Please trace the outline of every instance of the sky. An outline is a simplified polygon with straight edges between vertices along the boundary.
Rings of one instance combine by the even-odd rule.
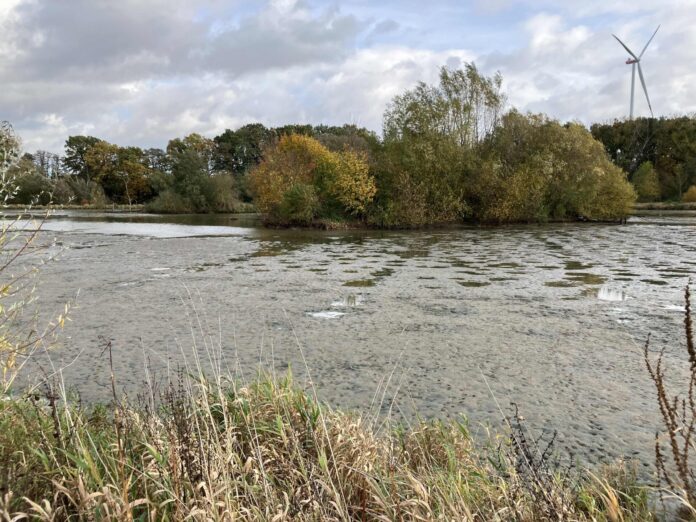
[[[562,121],[576,120],[586,124],[628,116],[631,73],[627,54],[612,37],[613,32],[638,54],[659,23],[662,27],[641,60],[655,116],[696,113],[696,0],[378,0],[0,0],[0,119],[12,122],[27,151],[40,149],[60,153],[68,135],[90,134],[124,146],[165,147],[168,140],[195,132],[211,137],[227,129],[258,121],[270,126],[292,123],[333,124],[353,123],[381,133],[382,116],[391,98],[422,81],[435,83],[440,66],[457,67],[473,61],[484,74],[501,73],[509,107],[547,114]],[[636,115],[650,115],[639,82],[636,87]]]

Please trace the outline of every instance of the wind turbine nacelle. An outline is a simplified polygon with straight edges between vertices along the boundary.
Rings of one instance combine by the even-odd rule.
[[[631,58],[628,58],[625,63],[631,65],[639,62],[639,60]]]

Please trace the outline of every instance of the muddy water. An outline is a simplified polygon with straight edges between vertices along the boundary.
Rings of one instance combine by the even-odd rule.
[[[63,368],[64,380],[88,400],[109,399],[109,373],[103,340],[111,340],[118,386],[134,395],[143,383],[146,363],[161,380],[184,364],[224,368],[237,375],[252,377],[259,367],[282,372],[290,366],[299,381],[309,372],[320,396],[335,405],[360,410],[367,415],[390,414],[410,419],[415,411],[426,417],[468,416],[474,431],[484,424],[497,424],[514,402],[533,427],[557,431],[561,446],[593,464],[626,455],[650,465],[657,416],[653,393],[642,362],[642,344],[650,331],[654,347],[666,346],[670,371],[682,373],[681,334],[683,288],[688,278],[696,275],[696,218],[640,216],[624,226],[582,225],[521,226],[492,229],[470,228],[412,232],[336,232],[263,230],[241,216],[167,217],[65,212],[46,222],[44,237],[54,237],[61,256],[42,271],[39,304],[44,312],[56,310],[71,298],[76,301],[61,346],[51,354],[52,364]],[[222,361],[214,354],[222,346]],[[45,371],[50,362],[40,359]]]

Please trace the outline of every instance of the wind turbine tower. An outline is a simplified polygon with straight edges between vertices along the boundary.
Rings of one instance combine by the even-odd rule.
[[[625,63],[632,66],[631,94],[630,101],[630,119],[633,119],[634,113],[635,85],[636,69],[637,69],[644,93],[650,110],[651,116],[653,116],[653,112],[646,85],[641,66],[641,60],[643,55],[658,31],[660,27],[659,25],[653,34],[643,48],[639,55],[637,55],[629,49],[627,45],[619,39],[616,35],[612,35],[630,55],[630,57]]]

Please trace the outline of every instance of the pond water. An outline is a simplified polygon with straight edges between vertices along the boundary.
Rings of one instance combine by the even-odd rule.
[[[444,418],[467,414],[473,431],[500,425],[502,413],[509,414],[514,402],[533,428],[558,431],[559,445],[590,463],[605,462],[623,455],[640,459],[647,470],[653,461],[653,439],[658,420],[654,394],[644,367],[641,349],[649,332],[655,349],[665,346],[668,368],[678,376],[683,375],[683,291],[688,278],[696,275],[696,219],[695,215],[633,217],[626,226],[575,224],[410,231],[360,231],[338,232],[263,229],[249,216],[162,216],[64,211],[45,221],[42,240],[55,239],[56,259],[42,268],[38,304],[45,315],[60,310],[68,300],[76,303],[60,343],[49,359],[42,357],[30,369],[37,378],[54,367],[63,367],[62,378],[86,400],[109,400],[109,363],[103,350],[105,339],[112,342],[117,386],[131,395],[142,389],[147,365],[158,380],[174,374],[183,365],[222,369],[249,379],[261,368],[283,373],[289,366],[300,383],[309,374],[322,400],[381,419],[389,414],[407,421],[415,415]]]

